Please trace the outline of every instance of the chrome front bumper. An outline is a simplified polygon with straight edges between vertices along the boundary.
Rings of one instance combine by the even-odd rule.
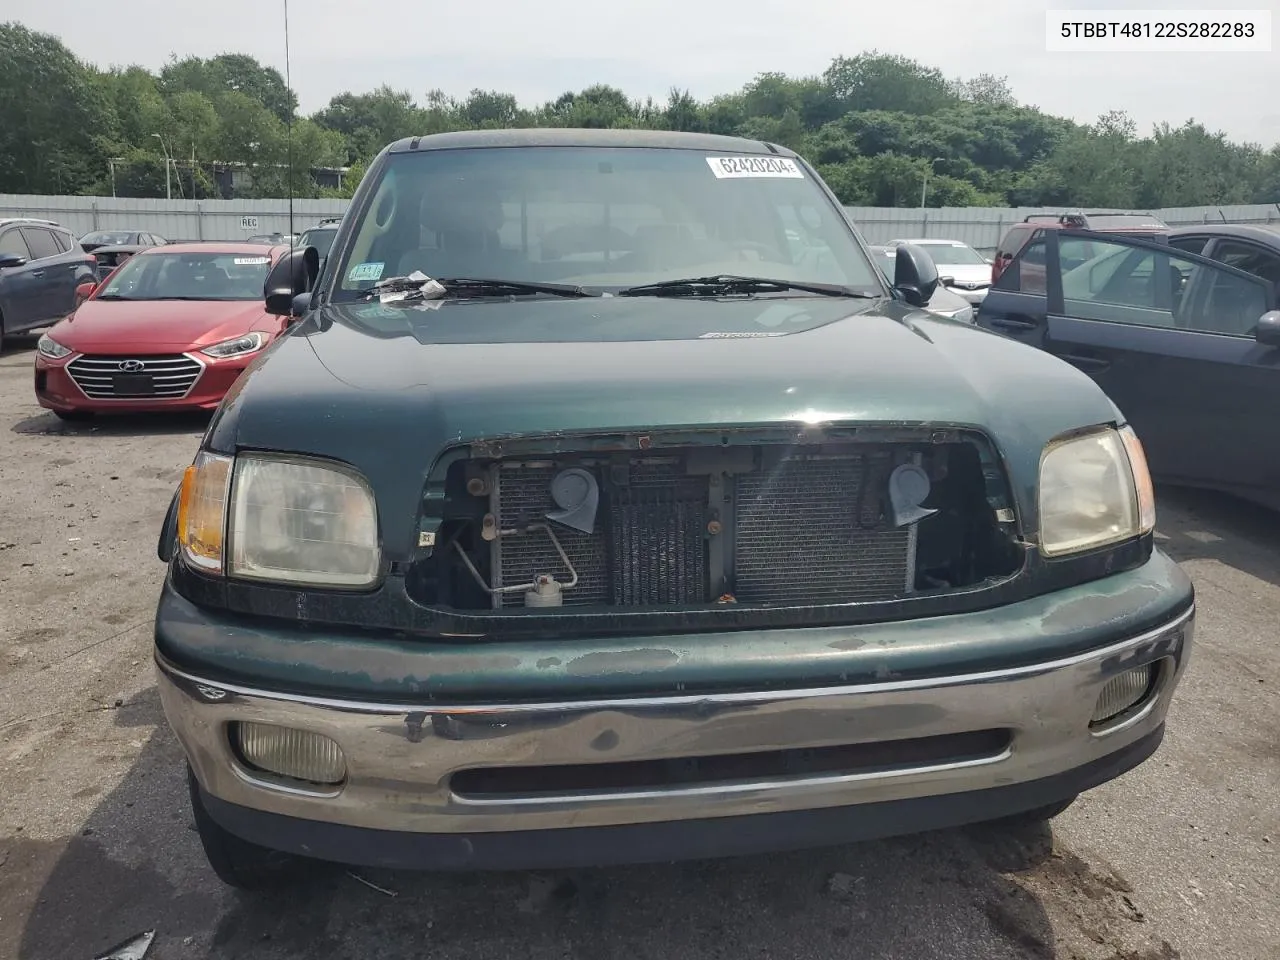
[[[476,706],[364,703],[286,695],[222,684],[190,675],[156,657],[163,708],[206,795],[243,809],[322,823],[417,834],[472,834],[652,823],[810,810],[928,797],[1016,785],[1060,775],[1096,762],[1160,733],[1174,688],[1185,670],[1194,627],[1194,607],[1165,625],[1085,654],[1020,668],[940,678],[801,690]],[[526,795],[460,796],[450,779],[462,770],[661,760],[939,737],[985,730],[1007,730],[1009,738],[986,755],[852,772],[591,790],[537,790]],[[231,747],[228,725],[236,720],[269,723],[322,733],[341,745],[348,767],[347,781],[332,790],[279,782],[242,764]],[[1110,726],[1090,730],[1090,717],[1104,684],[1124,671],[1150,663],[1161,666],[1148,700]]]

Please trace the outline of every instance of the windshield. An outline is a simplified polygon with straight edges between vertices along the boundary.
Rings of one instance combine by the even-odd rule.
[[[921,245],[937,266],[949,265],[985,265],[986,261],[975,251],[966,245],[960,244],[939,244],[931,243]]]
[[[310,246],[315,247],[320,258],[326,257],[336,236],[336,228],[313,229],[304,233],[298,243],[300,247]]]
[[[658,148],[523,147],[426,151],[390,155],[376,185],[372,201],[356,226],[355,240],[338,271],[337,301],[358,299],[377,281],[420,271],[429,277],[498,279],[542,283],[564,283],[609,290],[676,279],[727,274],[800,282],[838,284],[882,296],[883,285],[859,248],[842,214],[802,167],[781,157],[727,157],[695,150]]]
[[[120,268],[98,294],[98,299],[162,300],[168,299],[217,300],[261,300],[270,263],[270,257],[254,253],[183,253],[146,254],[132,257]]]
[[[116,245],[128,245],[133,243],[136,234],[128,232],[93,232],[84,236],[80,242],[105,246]]]

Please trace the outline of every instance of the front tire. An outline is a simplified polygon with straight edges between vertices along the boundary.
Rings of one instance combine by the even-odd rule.
[[[302,862],[299,858],[252,843],[232,834],[216,823],[204,807],[195,775],[188,763],[186,768],[190,800],[197,830],[209,864],[218,878],[231,887],[248,891],[264,890],[288,885],[297,875]]]

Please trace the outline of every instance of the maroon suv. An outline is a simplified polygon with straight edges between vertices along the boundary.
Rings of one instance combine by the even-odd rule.
[[[1171,228],[1159,218],[1149,213],[1119,212],[1096,212],[1090,213],[1039,214],[1029,216],[1009,229],[999,244],[992,261],[992,283],[994,284],[1007,265],[1039,230],[1058,228],[1085,229],[1105,233],[1132,235],[1151,238],[1166,236]]]

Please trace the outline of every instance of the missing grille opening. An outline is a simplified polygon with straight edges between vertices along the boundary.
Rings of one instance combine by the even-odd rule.
[[[422,602],[460,610],[609,609],[654,610],[716,606],[802,606],[875,602],[970,586],[1012,575],[1022,563],[1002,475],[990,453],[975,443],[962,440],[948,443],[858,443],[737,445],[459,462],[449,474],[446,513],[429,563],[414,568],[409,587]],[[914,511],[894,510],[889,479],[902,467],[924,475],[927,495]]]

